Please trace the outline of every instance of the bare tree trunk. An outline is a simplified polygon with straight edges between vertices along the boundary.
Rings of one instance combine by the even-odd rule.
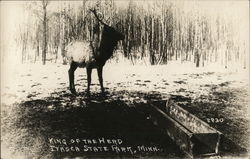
[[[22,36],[22,46],[23,44],[22,49],[22,63],[24,63],[26,59],[28,41],[28,30],[25,30],[25,32]]]
[[[225,68],[227,68],[228,62],[228,50],[226,48],[225,53]]]
[[[36,51],[34,63],[37,61],[37,57],[39,56],[39,39],[37,39],[37,42]]]
[[[198,49],[195,49],[195,59],[196,67],[199,67],[200,65],[200,54]]]
[[[150,47],[150,59],[151,65],[154,65],[155,63],[155,56],[154,45],[153,47],[154,43],[154,17],[151,17],[151,32]]]
[[[43,40],[44,38],[43,45],[42,60],[44,66],[46,64],[46,60],[47,48],[47,8],[48,2],[47,0],[43,0],[42,2],[43,8]]]
[[[246,69],[247,62],[245,61],[248,59],[247,56],[246,51],[244,46],[243,57],[244,57],[243,60],[244,60],[243,63],[243,69]],[[245,44],[244,45],[245,47]]]

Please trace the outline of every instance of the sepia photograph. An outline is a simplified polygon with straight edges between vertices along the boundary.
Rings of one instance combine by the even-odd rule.
[[[250,113],[249,30],[249,0],[126,0],[62,0],[12,1],[2,0],[0,4],[1,21],[0,26],[1,82],[1,159],[116,159],[120,158],[129,159],[135,158],[145,159],[250,159]]]

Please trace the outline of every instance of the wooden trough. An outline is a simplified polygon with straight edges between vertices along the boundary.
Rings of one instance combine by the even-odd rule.
[[[170,137],[180,148],[182,150],[191,157],[202,156],[217,155],[219,147],[221,135],[222,133],[211,127],[206,123],[201,120],[181,107],[174,103],[167,102],[165,107],[159,107],[152,103],[149,104],[149,109],[151,109],[152,116],[151,117],[154,122],[155,123],[164,129],[164,130]]]

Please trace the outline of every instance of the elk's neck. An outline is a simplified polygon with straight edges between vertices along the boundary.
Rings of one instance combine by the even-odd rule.
[[[112,40],[107,39],[106,41],[101,41],[100,47],[99,49],[99,53],[98,60],[105,62],[112,56],[116,45],[117,45],[117,41],[115,42]]]

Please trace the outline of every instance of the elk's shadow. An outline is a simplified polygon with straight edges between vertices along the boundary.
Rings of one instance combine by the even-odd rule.
[[[25,129],[27,134],[25,138],[20,138],[13,143],[17,148],[16,151],[24,151],[24,149],[20,149],[17,147],[26,147],[30,149],[36,144],[42,144],[34,146],[42,148],[39,152],[40,157],[49,153],[55,158],[61,158],[67,156],[72,156],[70,157],[87,155],[112,156],[116,156],[117,154],[113,152],[104,153],[82,152],[56,153],[50,152],[48,138],[70,139],[74,139],[78,138],[83,139],[90,139],[103,137],[109,139],[122,139],[124,145],[135,147],[139,145],[150,146],[158,146],[160,151],[156,153],[142,152],[135,154],[124,153],[118,155],[130,156],[157,155],[164,156],[169,155],[181,156],[182,154],[174,143],[157,127],[148,119],[148,113],[146,110],[146,104],[142,102],[133,102],[137,96],[144,98],[144,96],[147,97],[147,95],[139,92],[132,92],[123,91],[119,92],[108,93],[104,96],[98,93],[92,93],[89,98],[84,92],[76,96],[70,94],[65,92],[62,92],[52,96],[41,99],[26,101],[17,106],[16,113],[15,115],[17,119],[14,123],[10,124],[14,132],[18,132]],[[38,137],[44,141],[43,143],[25,144],[34,142]],[[132,94],[131,99],[123,96],[125,94]],[[14,138],[17,136],[11,136]]]

